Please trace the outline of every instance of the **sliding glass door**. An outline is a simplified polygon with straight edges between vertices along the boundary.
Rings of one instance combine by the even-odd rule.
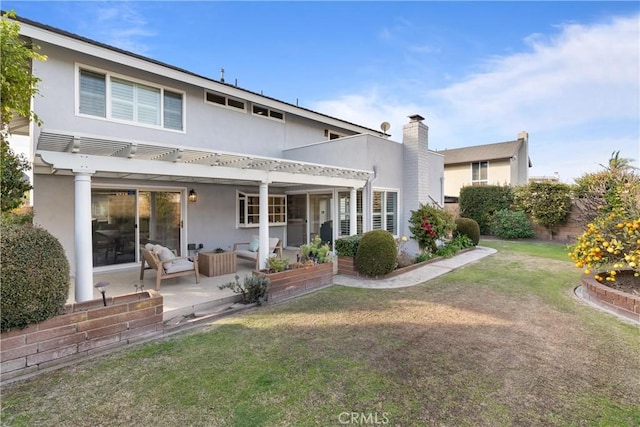
[[[92,241],[94,267],[137,262],[139,255],[137,249],[139,244],[156,243],[176,250],[179,256],[181,251],[181,229],[182,195],[180,191],[157,191],[133,189],[92,188]]]

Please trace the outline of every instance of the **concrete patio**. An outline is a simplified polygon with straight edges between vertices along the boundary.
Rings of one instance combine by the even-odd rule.
[[[203,313],[211,313],[227,309],[240,300],[240,296],[229,289],[219,290],[219,285],[234,281],[237,274],[241,283],[245,276],[252,274],[254,262],[237,259],[237,273],[208,277],[200,273],[200,283],[196,283],[194,275],[184,276],[163,280],[159,291],[163,298],[163,321],[168,322],[178,322],[186,317]],[[104,293],[108,296],[114,296],[154,289],[155,285],[156,271],[149,269],[145,270],[144,279],[140,281],[140,265],[136,264],[119,270],[106,272],[96,272],[93,276],[94,285],[99,282],[108,282]],[[283,258],[287,258],[292,262],[296,260],[297,251],[291,250],[283,250]],[[76,298],[73,279],[70,288],[68,302],[74,302]],[[98,300],[102,297],[99,291],[94,288],[93,297]]]

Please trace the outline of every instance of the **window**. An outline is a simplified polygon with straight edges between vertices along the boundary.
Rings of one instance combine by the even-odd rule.
[[[329,140],[332,140],[340,138],[345,136],[345,135],[332,131],[325,129],[325,137],[328,137]]]
[[[183,94],[158,87],[138,83],[104,73],[80,69],[79,74],[79,114],[138,123],[151,126],[183,131]]]
[[[485,162],[476,162],[472,163],[472,185],[475,186],[485,185],[488,184],[488,162],[484,161]]]
[[[205,94],[205,98],[206,102],[228,107],[240,110],[245,111],[245,102],[241,100],[229,97],[225,95],[213,92],[208,92],[208,90]]]
[[[249,194],[238,192],[238,223],[239,227],[258,227],[260,218],[259,211],[259,195]],[[268,196],[268,209],[269,225],[282,225],[286,224],[286,196],[281,195]]]
[[[398,193],[391,191],[373,191],[372,208],[372,229],[383,229],[388,231],[394,235],[398,235]]]
[[[338,192],[339,210],[339,223],[340,225],[338,230],[339,236],[349,236],[350,232],[350,192]],[[362,234],[363,226],[363,218],[362,191],[357,191],[356,200],[357,230],[357,234]]]
[[[269,108],[255,104],[254,104],[252,108],[253,114],[265,117],[269,117],[278,120],[284,120],[284,113],[276,110],[273,110]]]

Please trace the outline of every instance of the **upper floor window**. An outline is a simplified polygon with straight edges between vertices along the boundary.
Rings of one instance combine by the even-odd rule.
[[[487,185],[488,183],[488,164],[487,160],[482,162],[476,162],[472,163],[472,186]]]
[[[394,191],[373,191],[372,208],[372,229],[383,229],[388,231],[394,235],[398,235],[398,193]]]
[[[325,129],[325,133],[324,131],[325,137],[328,137],[329,140],[337,139],[342,137],[344,136],[346,136],[339,133]]]
[[[219,105],[229,107],[240,110],[245,111],[246,108],[245,101],[229,97],[225,95],[213,92],[206,91],[205,96],[205,100],[210,103]]]
[[[131,122],[174,130],[183,130],[183,113],[184,103],[183,94],[160,87],[140,83],[113,76],[107,73],[80,69],[79,74],[79,99],[78,110],[79,114]]]
[[[268,117],[279,120],[284,120],[284,113],[277,110],[274,110],[260,105],[254,104],[252,109],[253,115],[259,115],[264,117]]]

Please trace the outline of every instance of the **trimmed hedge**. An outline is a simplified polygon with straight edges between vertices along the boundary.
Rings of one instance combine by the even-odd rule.
[[[356,235],[345,237],[340,238],[335,241],[335,247],[336,255],[338,256],[355,257],[357,253],[360,242],[362,239],[363,235],[359,234],[361,235]]]
[[[373,230],[363,234],[356,255],[356,265],[359,273],[368,276],[376,276],[388,274],[396,268],[397,246],[392,234],[385,230]]]
[[[459,198],[460,216],[473,219],[478,223],[481,234],[488,234],[490,231],[490,225],[491,219],[494,213],[502,209],[509,209],[513,201],[513,192],[512,188],[508,186],[487,185],[485,186],[466,186],[461,189]]]
[[[69,264],[62,246],[58,240],[46,230],[28,225],[20,225],[1,223],[1,281],[0,294],[1,330],[5,331],[15,328],[23,328],[32,323],[39,322],[63,313],[68,296],[70,281]]]
[[[479,243],[480,237],[480,229],[478,223],[474,220],[470,218],[464,218],[460,217],[455,219],[456,229],[453,233],[454,237],[459,236],[465,236],[469,238],[473,243],[476,247]]]

